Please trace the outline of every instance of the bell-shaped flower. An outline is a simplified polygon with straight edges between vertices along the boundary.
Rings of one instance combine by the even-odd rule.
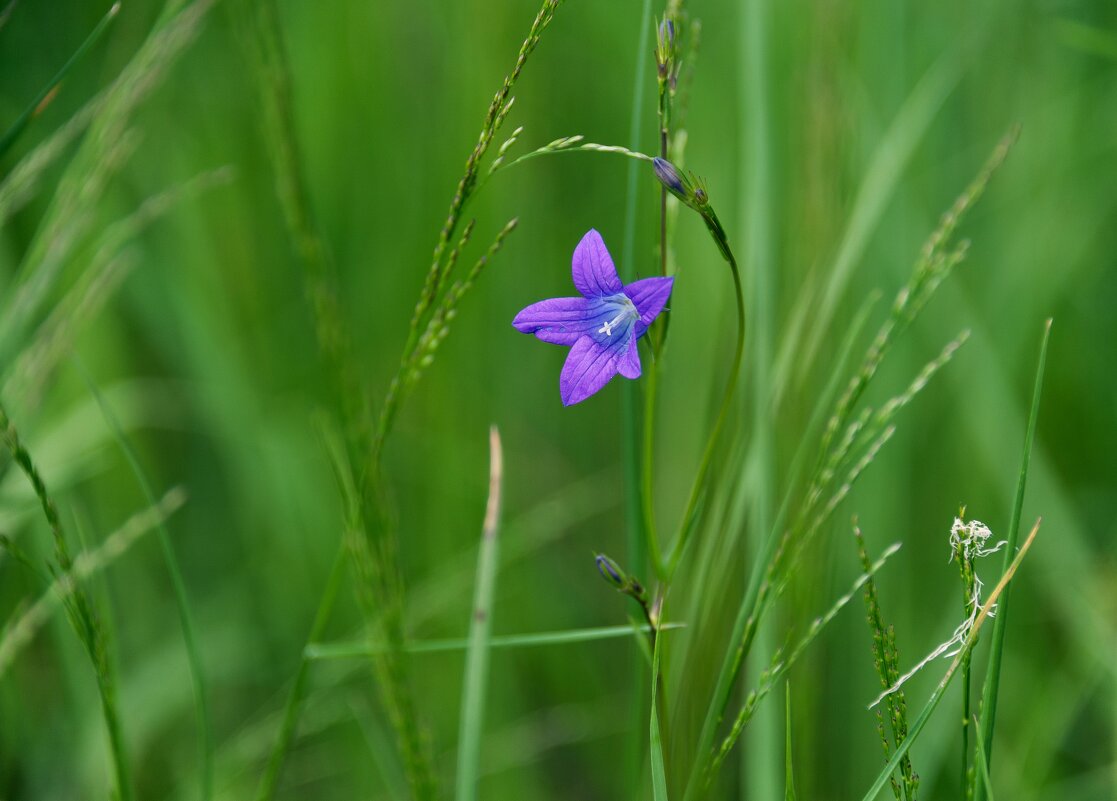
[[[573,282],[581,297],[555,298],[541,301],[524,308],[513,320],[513,326],[521,332],[534,335],[543,341],[571,347],[560,377],[560,393],[563,404],[568,406],[580,402],[600,390],[618,373],[632,380],[642,375],[637,342],[664,308],[672,290],[673,277],[650,277],[624,285],[619,278],[613,262],[599,233],[591,228],[575,248],[572,261]]]

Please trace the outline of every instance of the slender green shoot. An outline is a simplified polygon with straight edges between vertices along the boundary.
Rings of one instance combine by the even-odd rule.
[[[621,388],[620,424],[621,450],[625,499],[626,563],[636,575],[645,575],[648,558],[641,496],[637,414],[638,389],[635,383],[626,381]],[[651,0],[643,0],[637,40],[632,90],[632,108],[627,141],[630,148],[638,152],[641,147],[641,129],[643,124],[644,94],[642,90],[647,62],[651,24]],[[633,159],[627,163],[624,225],[620,263],[620,276],[625,284],[636,278],[635,250],[640,164]],[[646,668],[638,657],[632,664],[634,690],[631,701],[632,731],[639,732],[643,726]],[[630,765],[634,781],[639,781],[643,768],[644,751],[641,737],[632,737]],[[639,614],[639,604],[634,600],[629,604],[633,614]]]
[[[761,677],[758,687],[750,692],[736,718],[729,733],[708,761],[709,769],[706,778],[707,783],[711,781],[738,740],[746,725],[752,718],[761,702],[781,678],[785,676],[810,645],[860,590],[886,563],[900,548],[900,544],[896,543],[885,549],[880,558],[855,580],[848,592],[835,601],[824,614],[814,619],[785,657],[777,651],[770,666]]]
[[[293,742],[297,729],[299,715],[309,676],[310,658],[304,648],[285,704],[280,728],[256,793],[256,801],[267,801],[274,797],[283,764]],[[315,614],[308,637],[308,643],[320,637],[329,621],[345,573],[347,551],[342,544],[338,549]]]
[[[1035,539],[1042,521],[1037,520],[1030,533],[996,586],[986,599],[964,643],[911,727],[908,735],[896,748],[891,757],[861,801],[874,801],[877,797],[925,727],[944,695],[966,654],[970,652],[977,640],[981,627],[1019,567]]]
[[[658,708],[660,705],[657,697],[660,684],[660,661],[663,638],[656,636],[653,654],[651,683],[652,691],[650,721],[650,756],[653,796],[654,801],[668,801],[668,796],[661,731]]]
[[[80,587],[82,582],[105,569],[126,553],[143,535],[151,531],[183,505],[186,495],[180,487],[171,489],[154,505],[131,517],[118,529],[105,538],[104,542],[94,550],[78,554],[74,560],[72,570],[54,578],[41,596],[16,617],[6,622],[0,633],[0,680],[18,656],[47,622],[59,605],[65,603]],[[38,567],[12,543],[0,539],[0,545],[11,552],[29,569],[38,574]]]
[[[793,762],[792,732],[791,696],[790,683],[789,681],[784,683],[786,688],[785,701],[785,801],[797,801],[797,795],[795,790]]]
[[[737,321],[737,333],[734,353],[724,392],[717,416],[704,449],[675,541],[666,563],[660,565],[661,576],[669,582],[677,569],[694,526],[699,507],[699,501],[706,486],[707,474],[723,428],[733,404],[745,349],[746,325],[746,313],[740,274],[735,256],[723,234],[721,238],[714,232],[715,240],[728,263],[732,274]],[[714,231],[707,217],[707,225]]]
[[[339,544],[306,641],[308,645],[303,649],[285,705],[280,728],[256,793],[256,801],[269,801],[274,797],[282,767],[294,739],[309,676],[310,658],[306,648],[322,636],[331,616],[336,599],[346,572],[348,552],[344,537]],[[355,496],[354,483],[342,439],[333,431],[324,415],[318,418],[318,430],[338,484],[339,495],[352,507]]]
[[[1006,564],[1015,552],[1018,536],[1032,447],[1036,429],[1052,322],[1049,318],[1045,324],[1041,342],[1020,468],[1007,539],[1005,554]],[[984,724],[984,736],[981,741],[986,768],[991,765],[995,718],[1006,627],[1009,597],[1007,590],[994,620],[990,654],[982,695],[980,711]],[[978,784],[975,789],[975,799],[982,801],[984,793],[982,785]]]
[[[456,801],[474,801],[478,796],[477,789],[480,761],[491,632],[492,603],[497,573],[498,536],[501,518],[503,467],[501,441],[498,429],[494,425],[490,430],[490,465],[489,492],[478,559],[473,607],[462,694],[455,794]]]
[[[208,687],[186,585],[166,524],[161,519],[156,525],[156,531],[167,572],[170,579],[188,661],[194,696],[198,730],[198,748],[202,799],[208,801],[213,795],[213,766],[214,744],[208,700]],[[157,501],[151,482],[117,416],[79,359],[75,359],[75,365],[95,400],[118,446],[125,458],[148,505],[154,507]]]
[[[972,721],[978,741],[979,745],[975,750],[975,760],[977,768],[977,776],[980,781],[979,784],[983,789],[985,797],[989,801],[994,801],[994,797],[991,779],[983,748],[979,746],[984,740],[984,731],[979,717],[975,714],[972,718]]]
[[[784,339],[776,364],[775,384],[780,392],[790,389],[794,373],[812,363],[841,297],[870,242],[872,233],[885,213],[914,151],[962,75],[962,64],[957,52],[944,55],[923,76],[896,116],[876,150],[859,188],[848,223],[832,265],[817,309],[809,309],[812,294],[804,291],[801,304],[794,313],[790,330]]]
[[[63,80],[71,70],[99,40],[120,10],[121,3],[116,2],[110,8],[79,47],[55,75],[40,91],[25,110],[0,138],[0,159],[5,155],[35,116],[50,102]],[[4,11],[5,18],[11,7]]]
[[[133,794],[130,769],[119,712],[116,673],[106,633],[96,611],[92,597],[84,586],[77,586],[63,601],[71,623],[83,645],[93,667],[101,703],[101,708],[107,731],[117,793],[121,801],[131,801]],[[53,538],[55,550],[55,567],[64,574],[72,574],[75,568],[57,507],[31,455],[24,446],[17,430],[4,408],[0,404],[0,436],[13,459],[32,485]]]
[[[649,625],[622,625],[538,633],[492,636],[489,641],[489,649],[531,647],[576,644],[594,641],[633,637],[640,639],[646,634],[685,628],[683,623],[663,623],[654,629]],[[306,653],[310,660],[359,659],[385,652],[389,648],[388,644],[363,641],[333,643],[313,643],[307,646]],[[415,654],[463,651],[469,647],[469,638],[457,638],[416,641],[405,643],[403,651]]]

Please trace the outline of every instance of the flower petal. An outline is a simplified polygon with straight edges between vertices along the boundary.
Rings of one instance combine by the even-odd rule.
[[[513,326],[522,333],[533,334],[542,341],[563,345],[574,345],[583,334],[591,332],[609,318],[611,307],[600,301],[577,297],[548,299],[530,305],[518,313],[512,322]]]
[[[581,402],[601,389],[617,374],[618,347],[604,347],[589,336],[583,336],[574,344],[565,362],[560,378],[560,394],[564,405],[568,406]]]
[[[617,365],[618,372],[627,379],[635,379],[639,378],[642,372],[641,364],[637,344],[637,336],[633,333],[629,338],[627,347],[618,360]]]
[[[624,287],[624,292],[633,302],[640,316],[639,321],[644,325],[640,330],[641,334],[662,311],[672,291],[674,277],[650,277],[633,282]]]
[[[582,295],[590,299],[621,293],[623,288],[610,255],[600,234],[592,228],[583,237],[574,251],[572,263],[573,283]]]

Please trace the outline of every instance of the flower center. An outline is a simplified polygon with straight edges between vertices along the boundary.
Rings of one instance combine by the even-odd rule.
[[[611,337],[614,329],[630,319],[638,316],[636,307],[628,297],[622,295],[622,300],[618,301],[619,311],[613,319],[603,323],[602,327],[597,330],[597,333],[603,334],[607,337]]]

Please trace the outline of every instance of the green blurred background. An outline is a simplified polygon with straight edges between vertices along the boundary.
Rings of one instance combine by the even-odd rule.
[[[1024,522],[1045,518],[1012,600],[994,775],[1000,798],[1117,799],[1117,590],[1117,315],[1117,6],[1107,2],[770,2],[765,51],[768,147],[762,197],[771,259],[744,267],[751,290],[766,269],[773,354],[801,298],[819,295],[844,247],[855,253],[832,319],[811,315],[822,358],[781,362],[794,378],[764,423],[772,439],[779,485],[847,323],[871,290],[883,291],[873,330],[937,222],[1011,125],[1021,124],[1019,143],[962,229],[973,249],[884,367],[872,401],[897,393],[961,329],[973,338],[900,420],[899,431],[834,518],[778,616],[798,622],[821,611],[857,574],[847,520],[856,512],[873,552],[898,539],[905,543],[879,580],[906,666],[947,638],[959,618],[959,592],[945,537],[960,503],[1002,535],[1008,522],[1042,322],[1055,318]],[[314,419],[332,400],[261,134],[255,85],[232,0],[209,12],[200,34],[133,120],[140,145],[97,204],[95,231],[124,216],[153,194],[227,164],[233,181],[182,201],[127,245],[135,267],[102,314],[83,328],[40,396],[3,398],[71,526],[95,543],[146,503],[74,363],[78,358],[127,425],[158,491],[181,484],[190,501],[169,523],[198,621],[214,713],[219,798],[251,797],[340,535],[340,502]],[[620,260],[628,162],[607,155],[577,154],[532,161],[495,178],[471,212],[485,242],[513,215],[522,222],[461,309],[452,334],[402,413],[385,460],[399,512],[412,637],[461,637],[468,627],[474,556],[486,497],[489,423],[502,429],[507,467],[502,559],[493,619],[496,634],[624,623],[627,607],[595,574],[592,551],[624,556],[618,381],[587,403],[563,410],[556,385],[565,351],[517,334],[508,323],[527,302],[569,293],[569,254],[585,229],[596,227]],[[379,395],[394,372],[438,230],[491,95],[511,65],[537,0],[281,3],[280,18],[293,72],[296,123],[314,210],[335,260],[360,362]],[[626,641],[493,652],[483,765],[483,799],[642,797],[631,784],[633,647]],[[111,612],[124,722],[139,798],[197,798],[197,760],[191,685],[165,566],[154,538],[144,538],[93,584]],[[62,614],[57,614],[0,681],[0,799],[105,798],[110,778],[92,673]],[[518,85],[510,126],[524,125],[523,150],[572,134],[627,145],[641,2],[567,0]],[[674,520],[683,504],[728,361],[732,320],[727,275],[698,220],[680,216],[670,350],[663,369],[657,506]],[[864,707],[877,692],[864,616],[855,603],[792,672],[793,738],[801,799],[858,799],[882,764],[873,716]],[[703,176],[731,239],[747,253],[757,174],[749,165],[748,43],[757,38],[737,1],[695,0],[687,9],[704,23],[688,123],[687,165]],[[281,782],[282,798],[389,798],[400,780],[370,676],[358,661],[315,664],[307,713]],[[20,2],[0,31],[0,129],[12,123],[100,19],[106,4]],[[0,164],[0,178],[118,74],[156,21],[157,3],[132,0]],[[453,770],[463,658],[440,653],[413,659],[418,699],[445,776]],[[954,691],[913,755],[927,798],[955,798]],[[28,205],[0,227],[0,277],[7,293],[48,209],[65,155]],[[0,490],[0,528],[41,563],[51,544],[22,475],[10,470]],[[657,190],[649,169],[640,172],[636,271],[653,272]],[[0,615],[5,620],[43,588],[18,561],[0,554]],[[327,639],[356,635],[361,617],[347,587]],[[644,55],[644,150],[654,146],[654,62]],[[910,685],[919,706],[944,667],[935,664]],[[707,702],[674,688],[681,719]],[[65,286],[92,257],[87,246],[67,261]],[[746,737],[746,764],[763,761],[764,744]],[[863,242],[848,239],[869,206]]]

